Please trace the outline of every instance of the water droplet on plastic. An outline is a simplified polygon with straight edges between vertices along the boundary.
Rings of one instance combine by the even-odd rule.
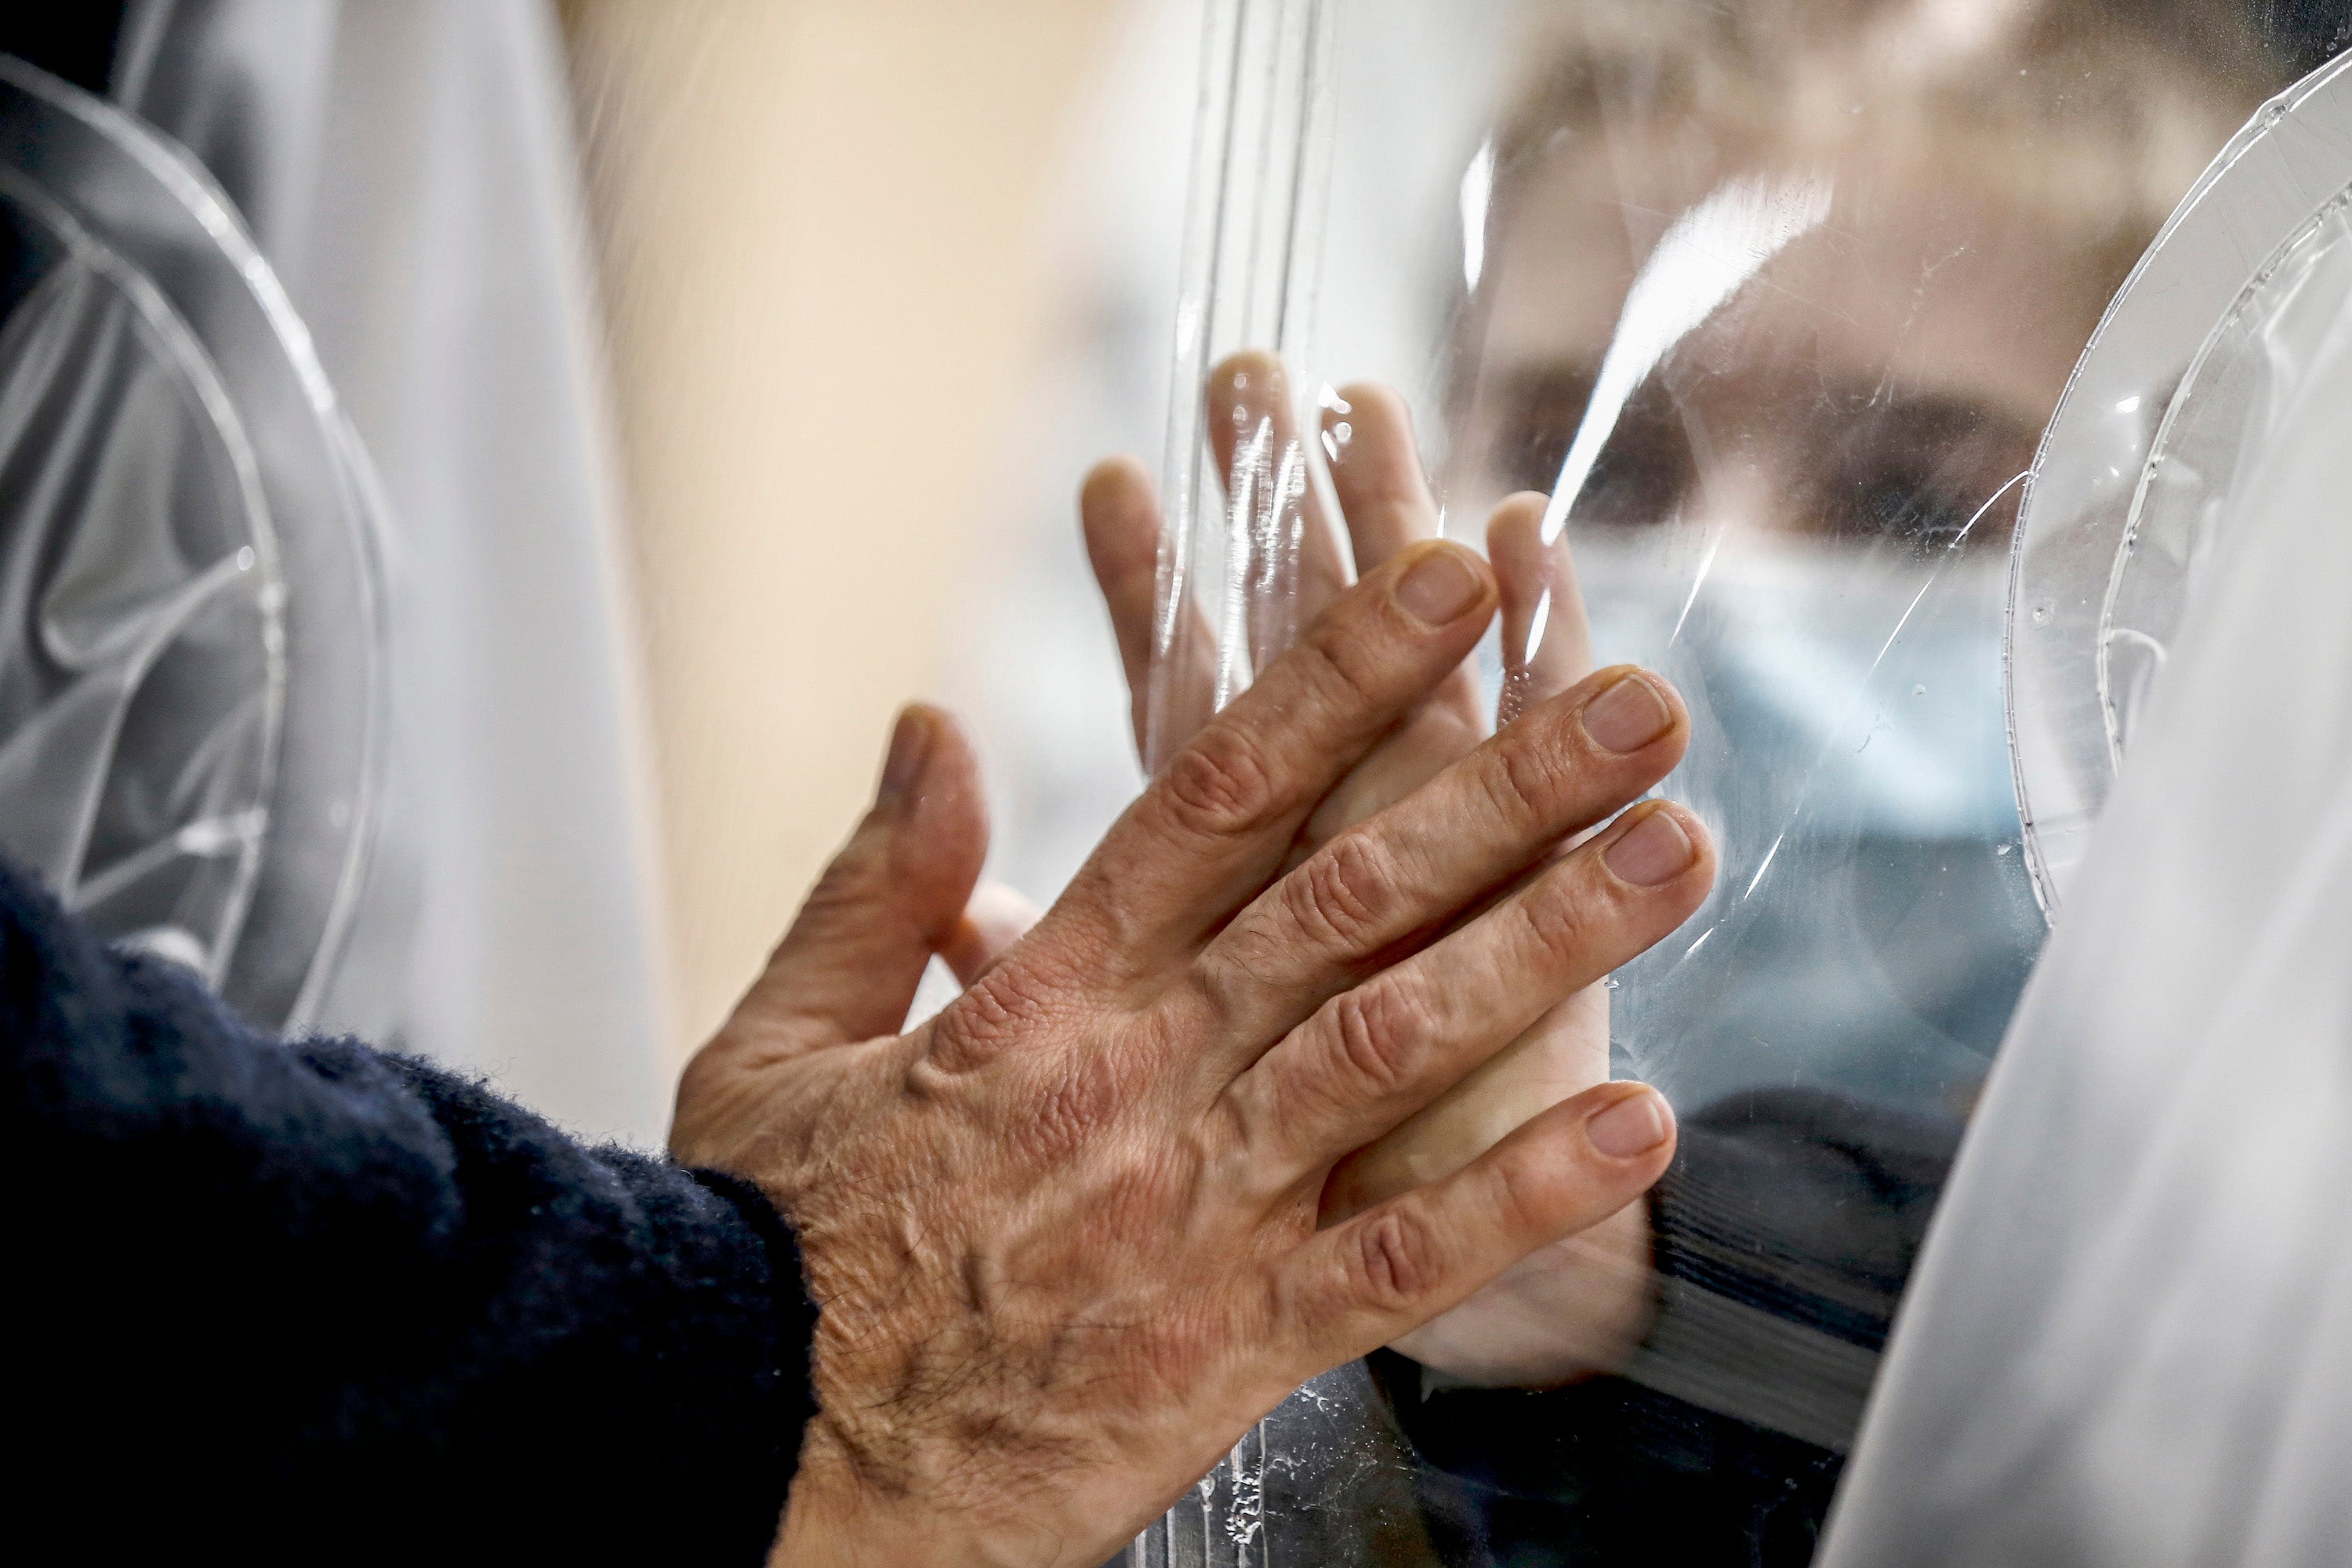
[[[236,568],[239,572],[247,572],[252,570],[256,563],[256,553],[251,546],[244,546],[239,548],[235,558]]]
[[[1927,696],[1927,690],[1926,685],[1915,685],[1912,691],[1912,697],[1916,698]]]
[[[2013,843],[2003,843],[1997,847],[1997,857],[2004,858],[2010,855],[2016,847]]]
[[[2052,617],[2053,607],[2046,604],[2034,606],[2031,617],[2034,625],[2046,625]]]
[[[1333,437],[1338,443],[1345,447],[1352,438],[1352,427],[1350,423],[1343,420],[1336,424],[1332,429]]]

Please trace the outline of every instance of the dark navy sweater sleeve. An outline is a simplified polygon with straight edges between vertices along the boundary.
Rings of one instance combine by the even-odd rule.
[[[103,949],[19,874],[0,868],[0,1148],[13,1217],[9,1408],[19,1434],[13,1529],[72,1544],[77,1561],[165,1560],[193,1549],[240,1563],[583,1562],[760,1563],[772,1542],[810,1405],[806,1363],[814,1324],[793,1236],[754,1189],[620,1149],[586,1147],[472,1081],[347,1041],[277,1042],[242,1026],[180,970]]]
[[[1648,1336],[1621,1373],[1549,1391],[1446,1387],[1400,1356],[1374,1358],[1402,1427],[1435,1472],[1423,1479],[1423,1507],[1455,1563],[1511,1563],[1540,1547],[1548,1562],[1646,1560],[1795,1568],[1808,1563],[1904,1286],[1956,1148],[1958,1126],[1817,1093],[1779,1089],[1735,1096],[1685,1120],[1674,1164],[1650,1197],[1659,1308]]]

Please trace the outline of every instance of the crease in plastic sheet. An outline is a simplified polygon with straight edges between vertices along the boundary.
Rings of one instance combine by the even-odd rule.
[[[1335,17],[1334,0],[1209,0],[1204,8],[1192,172],[1173,346],[1175,384],[1200,386],[1217,355],[1253,342],[1297,352],[1309,340],[1331,126],[1327,76]],[[1211,464],[1203,402],[1185,395],[1171,399],[1164,468],[1165,525],[1158,557],[1153,648],[1143,739],[1145,765],[1154,771],[1297,635],[1296,588],[1315,458],[1287,414],[1262,406],[1251,425],[1230,435],[1240,458],[1234,484],[1223,484]],[[1288,1406],[1248,1432],[1224,1460],[1135,1542],[1128,1557],[1135,1568],[1261,1568],[1280,1562],[1267,1527],[1268,1495],[1295,1496],[1279,1482],[1296,1470],[1277,1433]]]
[[[2139,552],[2138,584],[2119,602],[2117,574],[2130,560],[2158,431],[2209,334],[2272,251],[2339,187],[2352,151],[2352,60],[2337,59],[2294,84],[2254,114],[2187,193],[2114,300],[2074,371],[2032,467],[2014,549],[2005,669],[2012,762],[2036,899],[2057,910],[2115,776],[2145,670],[2161,658],[2167,628],[2134,624],[2145,606],[2179,604],[2155,592],[2147,552]]]
[[[2352,876],[2352,624],[2340,611],[2352,535],[2335,522],[2352,476],[2352,223],[2338,195],[2269,257],[2210,335],[2164,415],[2105,599],[2169,658],[2111,688],[2130,748],[2066,896],[2066,914],[2013,1027],[1930,1240],[1823,1557],[1827,1563],[2147,1565],[2340,1563],[2352,1521],[2340,1467],[2352,1440],[2352,1261],[2339,1197],[2352,1173],[2352,1102],[2342,1047],[2352,1023],[2344,889]]]
[[[381,499],[297,319],[226,201],[185,155],[111,107],[17,61],[0,59],[0,218],[16,267],[0,331],[0,785],[9,806],[0,838],[104,935],[187,964],[264,1027],[382,1029],[391,1022],[381,973],[345,963],[355,944],[377,955],[401,947],[408,908],[385,818],[390,712],[380,560]]]
[[[1336,13],[1330,0],[1211,0],[1205,10],[1194,153],[1174,345],[1176,385],[1199,386],[1218,355],[1245,343],[1296,353],[1310,342],[1331,129],[1327,74]],[[1186,395],[1171,400],[1165,468],[1167,525],[1160,551],[1152,671],[1145,743],[1146,763],[1156,771],[1201,721],[1247,684],[1256,667],[1286,647],[1296,634],[1296,577],[1310,487],[1317,482],[1312,446],[1266,409],[1234,437],[1245,455],[1232,486],[1223,484],[1209,461],[1202,401]]]
[[[0,673],[6,705],[0,763],[8,848],[103,931],[193,966],[217,986],[244,921],[272,797],[284,671],[274,542],[250,445],[203,351],[151,284],[110,256],[12,172],[0,172],[0,191],[43,216],[67,250],[11,310],[0,333],[1,601],[14,607]]]

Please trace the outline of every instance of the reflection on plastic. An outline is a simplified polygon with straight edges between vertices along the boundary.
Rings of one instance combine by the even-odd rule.
[[[2276,422],[2289,415],[2310,345],[2323,342],[2352,297],[2352,188],[2331,197],[2257,272],[2183,377],[2155,438],[2108,590],[2102,649],[2102,685],[2112,751],[2119,763],[2147,703],[2229,517],[2256,479],[2260,462],[2275,459]]]
[[[1540,535],[1546,546],[1558,541],[1629,400],[1675,347],[1744,287],[1790,243],[1818,227],[1830,213],[1832,190],[1822,179],[1801,175],[1775,182],[1743,176],[1725,184],[1675,220],[1659,241],[1631,289],[1559,474],[1551,488]]]
[[[2201,354],[2209,356],[2251,277],[2284,257],[2271,255],[2340,188],[2352,150],[2352,81],[2340,59],[2283,92],[2234,137],[2183,199],[2115,301],[2084,355],[2033,467],[2016,553],[2009,659],[2014,762],[2037,897],[2056,910],[2112,783],[2137,709],[2185,604],[2187,574],[2203,522],[2173,514],[2173,494],[2201,483],[2179,461],[2151,468],[2159,430],[2181,411],[2243,395],[2215,388],[2185,403],[2176,398]],[[2223,442],[2236,438],[2233,401],[2211,433]]]

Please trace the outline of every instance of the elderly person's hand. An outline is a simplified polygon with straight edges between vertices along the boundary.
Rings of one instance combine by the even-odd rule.
[[[964,914],[986,840],[971,752],[945,717],[918,708],[902,719],[877,803],[733,1018],[688,1068],[672,1142],[677,1157],[754,1180],[796,1226],[821,1317],[813,1368],[821,1410],[807,1436],[777,1550],[782,1563],[1096,1564],[1159,1512],[1296,1384],[1429,1321],[1530,1254],[1622,1210],[1661,1173],[1674,1147],[1671,1112],[1639,1084],[1600,1084],[1549,1109],[1454,1173],[1321,1226],[1318,1208],[1334,1165],[1422,1110],[1558,1005],[1675,927],[1705,896],[1713,857],[1696,820],[1664,803],[1638,806],[1568,856],[1546,862],[1563,839],[1613,814],[1664,774],[1683,750],[1687,720],[1664,684],[1633,675],[1654,719],[1630,725],[1607,680],[1570,689],[1291,866],[1300,830],[1330,792],[1455,671],[1492,616],[1498,592],[1484,563],[1456,545],[1405,547],[1335,600],[1246,693],[1204,726],[1121,818],[1055,908],[929,1024],[896,1033],[931,951],[988,962]]]
[[[1470,1302],[1402,1340],[1396,1347],[1446,1373],[1479,1383],[1545,1384],[1616,1364],[1638,1342],[1653,1308],[1646,1208],[1638,1204],[1521,1264]],[[1609,1078],[1609,992],[1598,984],[1568,997],[1423,1111],[1339,1167],[1325,1196],[1325,1222],[1458,1169],[1530,1118]],[[1504,667],[1501,721],[1555,697],[1592,672],[1590,627],[1566,547],[1539,541],[1546,497],[1528,493],[1506,500],[1489,518],[1486,541],[1500,588]],[[1388,387],[1360,383],[1326,400],[1319,434],[1356,567],[1369,573],[1441,526],[1403,402]],[[1137,745],[1145,745],[1160,520],[1148,479],[1131,460],[1112,460],[1095,470],[1081,506],[1088,553],[1108,609],[1130,689]],[[1411,793],[1478,745],[1489,732],[1473,661],[1465,659],[1363,758],[1304,825],[1294,858]],[[1236,466],[1275,466],[1296,443],[1286,372],[1274,356],[1247,352],[1223,362],[1207,378],[1207,428],[1221,476],[1231,489]],[[1335,533],[1311,489],[1304,494],[1297,589],[1303,613],[1311,615],[1347,586]],[[1212,682],[1203,667],[1161,673],[1162,726],[1191,722],[1184,707]],[[1634,715],[1651,700],[1640,687],[1625,687],[1616,700]],[[1210,658],[1209,638],[1199,635],[1178,647],[1198,662]]]

